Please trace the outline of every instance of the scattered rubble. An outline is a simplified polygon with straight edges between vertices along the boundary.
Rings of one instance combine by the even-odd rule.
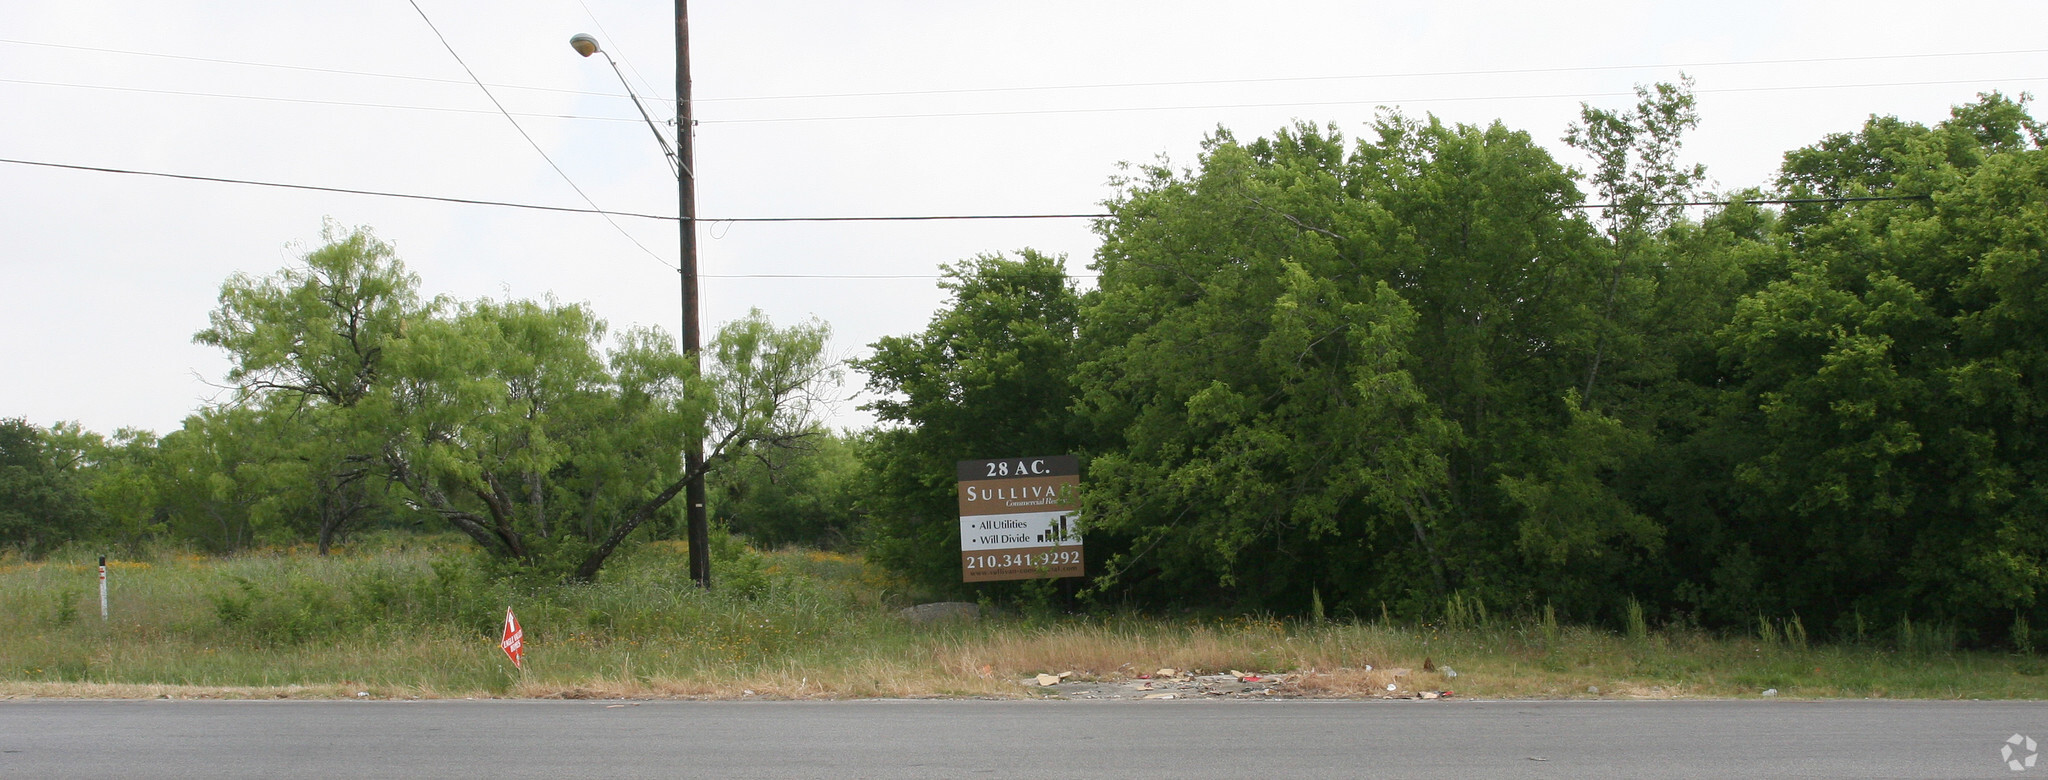
[[[955,620],[972,621],[980,617],[980,607],[977,603],[953,601],[921,604],[899,610],[898,614],[909,622],[921,624]]]
[[[1106,679],[1080,679],[1071,671],[1058,674],[1039,674],[1019,682],[1043,695],[1070,700],[1145,700],[1317,698],[1335,696],[1427,700],[1449,699],[1456,695],[1450,690],[1409,690],[1396,683],[1386,683],[1386,691],[1375,696],[1378,685],[1369,686],[1364,694],[1343,694],[1344,687],[1329,685],[1332,680],[1365,674],[1359,670],[1343,669],[1330,672],[1262,673],[1238,671],[1212,672],[1163,668],[1152,673]],[[1374,678],[1405,677],[1410,673],[1406,668],[1376,672]]]

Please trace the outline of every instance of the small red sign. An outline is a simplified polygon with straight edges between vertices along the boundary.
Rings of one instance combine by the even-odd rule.
[[[512,610],[508,607],[500,644],[501,648],[517,668],[523,668],[523,631]]]

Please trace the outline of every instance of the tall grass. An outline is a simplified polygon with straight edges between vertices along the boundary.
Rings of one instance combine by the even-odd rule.
[[[703,592],[688,581],[685,551],[669,543],[649,544],[613,562],[600,583],[574,587],[540,586],[495,576],[457,540],[421,542],[403,537],[322,557],[301,549],[214,559],[167,552],[143,560],[111,562],[111,619],[100,620],[92,559],[80,553],[35,563],[0,557],[0,696],[25,696],[554,696],[853,697],[1035,695],[1018,681],[1040,672],[1073,672],[1076,680],[1118,680],[1159,669],[1306,673],[1295,691],[1307,695],[1384,695],[1384,683],[1492,697],[1584,696],[1591,685],[1609,696],[1742,696],[1773,687],[1790,696],[2048,698],[2047,662],[2032,656],[1957,652],[1952,629],[1902,621],[1892,645],[1808,646],[1798,619],[1760,619],[1758,636],[1723,638],[1686,628],[1651,628],[1635,607],[1622,633],[1559,624],[1553,609],[1523,617],[1489,614],[1479,600],[1453,595],[1440,622],[1424,625],[1247,617],[1195,620],[1122,613],[1079,616],[998,614],[967,622],[917,624],[898,616],[900,583],[851,557],[814,551],[757,552],[724,538],[713,558],[718,590]],[[510,606],[527,630],[527,668],[515,671],[496,647],[499,620]]]

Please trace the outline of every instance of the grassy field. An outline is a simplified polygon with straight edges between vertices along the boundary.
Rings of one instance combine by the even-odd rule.
[[[399,539],[322,558],[303,550],[219,559],[173,554],[111,564],[111,617],[100,620],[93,560],[76,556],[33,562],[0,557],[0,697],[407,697],[700,697],[704,698],[1031,697],[1045,693],[1018,682],[1039,673],[1073,672],[1072,680],[1116,681],[1161,668],[1299,674],[1291,695],[1344,697],[1385,695],[1391,669],[1405,668],[1402,690],[1454,690],[1462,697],[1602,698],[1743,697],[1774,689],[1786,697],[2048,699],[2048,662],[2035,656],[1954,651],[1923,636],[1846,646],[1808,645],[1796,626],[1760,626],[1755,636],[1717,637],[1695,630],[1636,629],[1622,634],[1543,620],[1473,617],[1420,626],[1275,620],[1270,618],[1178,619],[1129,615],[1065,616],[998,615],[977,621],[918,625],[899,617],[900,587],[854,558],[825,552],[728,550],[719,560],[720,590],[705,594],[687,583],[684,551],[669,543],[652,544],[615,563],[601,584],[571,588],[533,587],[491,578],[454,541]],[[505,607],[516,608],[527,634],[527,669],[515,672],[495,644]]]

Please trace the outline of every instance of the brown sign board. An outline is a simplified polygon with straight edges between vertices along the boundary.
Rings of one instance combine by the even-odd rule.
[[[1081,535],[1074,529],[1074,518],[1079,508],[1079,466],[1074,456],[1035,457],[960,461],[957,466],[963,581],[968,582],[1083,576],[1085,571]]]

